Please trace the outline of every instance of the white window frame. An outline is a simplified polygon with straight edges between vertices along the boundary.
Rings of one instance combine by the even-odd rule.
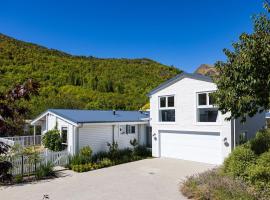
[[[134,125],[126,125],[126,133],[129,134],[135,134],[136,132],[136,126]],[[134,127],[134,132],[132,132],[132,127]]]
[[[175,123],[176,121],[176,108],[175,103],[176,105],[176,100],[175,95],[161,95],[163,96],[159,96],[158,99],[158,121],[161,123]],[[175,112],[175,120],[173,121],[161,121],[161,116],[160,111],[162,110],[174,110]],[[174,105],[173,107],[169,107],[168,104],[168,97],[173,97],[174,99]],[[166,98],[165,107],[160,107],[160,99],[165,97]]]
[[[220,123],[219,119],[220,115],[218,110],[217,118],[216,122],[200,122],[199,119],[199,109],[202,108],[218,108],[214,105],[209,105],[209,94],[213,93],[214,92],[216,91],[204,91],[202,92],[197,92],[196,95],[196,124],[201,124],[210,125],[208,124],[219,125]],[[199,105],[199,94],[206,94],[206,105]]]
[[[66,129],[67,133],[67,139],[66,143],[61,143],[64,145],[68,145],[68,126],[61,126],[61,131],[60,129],[61,137],[62,139],[62,130],[65,129]]]

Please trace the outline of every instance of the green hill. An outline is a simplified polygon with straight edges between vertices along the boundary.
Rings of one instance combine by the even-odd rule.
[[[133,110],[138,109],[144,105],[148,100],[146,94],[152,89],[164,81],[181,72],[181,71],[173,67],[166,66],[149,59],[102,59],[91,57],[75,56],[56,50],[46,48],[38,45],[17,40],[7,36],[0,34],[0,92],[12,87],[16,83],[22,82],[28,78],[32,78],[38,81],[41,85],[40,96],[33,98],[30,103],[26,102],[31,111],[30,117],[38,114],[48,108],[74,108],[97,109],[112,109]]]

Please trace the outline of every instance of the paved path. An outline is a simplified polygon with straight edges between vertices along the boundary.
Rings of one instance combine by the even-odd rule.
[[[120,165],[84,173],[75,173],[68,170],[63,173],[61,178],[54,179],[19,185],[0,188],[0,200],[42,200],[44,195],[49,195],[49,200],[175,200],[186,199],[179,193],[179,183],[188,175],[194,174],[208,169],[214,166],[200,163],[173,159],[154,158]]]

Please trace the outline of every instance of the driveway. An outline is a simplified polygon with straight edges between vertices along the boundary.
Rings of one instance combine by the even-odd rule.
[[[62,172],[62,177],[54,179],[19,185],[0,188],[0,195],[1,199],[15,200],[42,200],[44,195],[49,195],[49,200],[134,200],[173,200],[186,199],[179,193],[179,185],[186,176],[198,173],[213,167],[213,165],[199,163],[174,159],[154,158],[156,159],[148,159],[116,166],[88,172],[82,173],[75,173],[69,170]]]

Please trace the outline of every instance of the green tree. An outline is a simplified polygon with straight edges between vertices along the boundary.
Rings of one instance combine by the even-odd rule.
[[[269,4],[265,3],[266,13],[254,16],[254,31],[250,34],[245,33],[241,34],[239,41],[233,44],[233,50],[224,49],[224,52],[227,57],[227,62],[218,62],[214,65],[217,67],[219,74],[214,78],[218,89],[214,96],[215,96],[216,103],[223,114],[228,112],[232,113],[229,119],[234,118],[241,118],[244,122],[248,116],[252,117],[257,113],[270,108],[270,33]]]

